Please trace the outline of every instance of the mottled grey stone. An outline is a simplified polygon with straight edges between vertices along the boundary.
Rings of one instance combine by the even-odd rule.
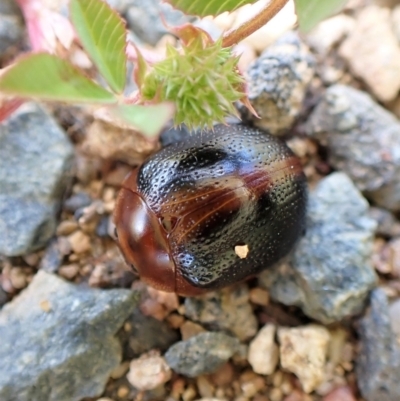
[[[395,116],[380,106],[366,93],[344,85],[335,85],[328,88],[307,122],[306,127],[307,134],[316,139],[328,149],[328,161],[337,170],[345,172],[365,195],[381,206],[395,211],[400,210],[400,123]]]
[[[16,4],[13,0],[2,0],[0,3],[0,57],[11,45],[17,45],[22,42],[24,35],[24,30],[22,16]]]
[[[371,261],[373,241],[376,222],[368,216],[368,204],[345,173],[335,173],[323,179],[309,197],[306,234],[299,242],[289,263],[282,264],[260,275],[260,283],[269,290],[271,297],[287,305],[295,305],[301,307],[305,314],[326,324],[331,323],[361,312],[370,291],[376,284],[376,277]]]
[[[208,329],[228,332],[243,341],[250,339],[257,333],[258,324],[249,301],[249,293],[246,285],[242,284],[217,291],[193,298],[186,298],[184,303],[185,307],[185,315],[192,320],[199,322]]]
[[[308,49],[301,41],[296,33],[290,32],[283,36],[271,46],[266,49],[250,66],[247,73],[248,97],[261,119],[256,118],[243,108],[243,113],[254,121],[254,124],[276,135],[283,134],[291,127],[301,111],[308,86],[314,74],[315,61]]]
[[[9,256],[16,256],[31,252],[43,247],[54,233],[56,226],[56,214],[59,208],[60,202],[71,174],[70,170],[73,158],[73,147],[64,132],[46,112],[34,103],[27,103],[22,106],[0,126],[0,233],[0,253]]]
[[[154,46],[168,31],[166,27],[163,23],[160,17],[162,15],[168,25],[174,26],[181,25],[192,20],[183,13],[181,11],[173,9],[171,5],[157,0],[130,0],[129,5],[125,6],[125,10],[124,14],[128,23],[128,27],[142,40],[146,43]]]
[[[377,289],[371,292],[370,303],[370,309],[364,318],[362,318],[358,327],[358,331],[360,339],[360,349],[356,363],[356,375],[358,383],[362,396],[368,401],[398,401],[400,398],[400,382],[399,378],[400,366],[400,347],[392,330],[388,311],[389,307],[387,298],[382,289]]]
[[[195,377],[204,374],[214,373],[217,369],[237,352],[240,351],[240,344],[239,340],[225,334],[216,332],[203,332],[185,341],[181,341],[175,344],[166,352],[165,357],[167,364],[177,373],[190,377]]]
[[[94,397],[101,394],[112,370],[119,365],[121,358],[121,345],[114,335],[137,304],[137,297],[134,292],[127,290],[98,290],[81,287],[68,283],[54,275],[39,271],[27,289],[11,302],[5,305],[0,312],[0,400],[5,401],[78,401],[85,397]]]
[[[178,341],[179,337],[177,332],[168,326],[168,324],[164,321],[160,321],[150,316],[146,316],[141,313],[140,309],[135,309],[133,313],[128,317],[127,322],[131,328],[127,331],[125,328],[120,331],[119,337],[123,346],[124,356],[125,359],[132,359],[142,354],[155,349],[163,352],[168,349],[171,345]]]

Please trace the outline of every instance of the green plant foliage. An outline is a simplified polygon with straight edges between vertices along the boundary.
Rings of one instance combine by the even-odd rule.
[[[210,15],[215,16],[227,11],[231,12],[242,6],[255,3],[258,0],[165,0],[176,8],[179,9],[185,13],[202,17],[208,16]]]
[[[74,103],[90,102],[91,103],[113,103],[116,101],[115,96],[89,79],[84,75],[70,63],[55,56],[45,53],[39,53],[23,57],[12,66],[6,70],[0,77],[0,92],[24,98],[36,98],[44,100],[55,100]]]
[[[150,101],[170,101],[175,103],[176,111],[174,121],[176,125],[184,123],[190,128],[207,127],[212,127],[214,122],[224,122],[225,117],[230,114],[238,114],[233,103],[243,98],[246,94],[242,91],[244,79],[237,70],[238,57],[233,57],[229,48],[222,48],[221,40],[214,43],[204,44],[200,36],[183,47],[183,53],[170,46],[167,49],[167,59],[155,64],[153,70],[146,75],[141,91],[142,99]]]
[[[297,13],[300,30],[304,32],[308,32],[324,19],[340,11],[344,5],[348,0],[295,0],[296,13]]]
[[[70,7],[71,13],[70,17],[73,23],[79,37],[85,49],[91,57],[95,64],[110,86],[111,89],[117,93],[122,93],[126,82],[126,66],[127,62],[126,49],[126,31],[124,23],[117,13],[111,9],[107,3],[103,0],[71,0]]]
[[[150,138],[155,138],[166,124],[173,116],[174,111],[174,107],[172,103],[159,103],[161,104],[143,106],[139,105],[118,105],[109,107],[108,111],[112,117],[116,120],[129,125],[129,127],[135,128],[144,135]]]

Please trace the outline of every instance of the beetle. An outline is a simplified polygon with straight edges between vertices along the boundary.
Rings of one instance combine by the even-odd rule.
[[[258,129],[239,124],[231,126],[217,125],[211,130],[190,136],[184,141],[169,145],[150,157],[145,163],[131,172],[124,181],[118,196],[114,213],[114,219],[119,246],[127,262],[136,269],[142,280],[157,289],[187,296],[194,296],[244,280],[273,265],[289,253],[305,229],[305,219],[307,196],[307,185],[300,161],[282,141]]]

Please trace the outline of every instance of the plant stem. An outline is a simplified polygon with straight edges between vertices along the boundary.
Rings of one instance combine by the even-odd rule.
[[[273,18],[284,6],[289,0],[271,0],[258,14],[252,17],[247,21],[238,27],[230,30],[224,33],[222,43],[223,47],[228,47],[233,45],[237,43],[250,35],[260,28]]]

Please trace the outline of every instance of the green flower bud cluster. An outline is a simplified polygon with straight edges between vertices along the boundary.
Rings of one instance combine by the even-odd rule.
[[[224,122],[227,115],[237,115],[237,111],[234,106],[235,102],[245,97],[244,88],[244,79],[238,70],[237,65],[239,57],[233,56],[230,48],[223,48],[221,40],[205,44],[200,35],[178,50],[172,46],[168,46],[166,59],[154,65],[151,71],[145,76],[141,90],[141,95],[143,100],[171,101],[175,103],[176,111],[174,122],[177,125],[184,123],[191,129],[200,128],[211,128],[215,122]]]

